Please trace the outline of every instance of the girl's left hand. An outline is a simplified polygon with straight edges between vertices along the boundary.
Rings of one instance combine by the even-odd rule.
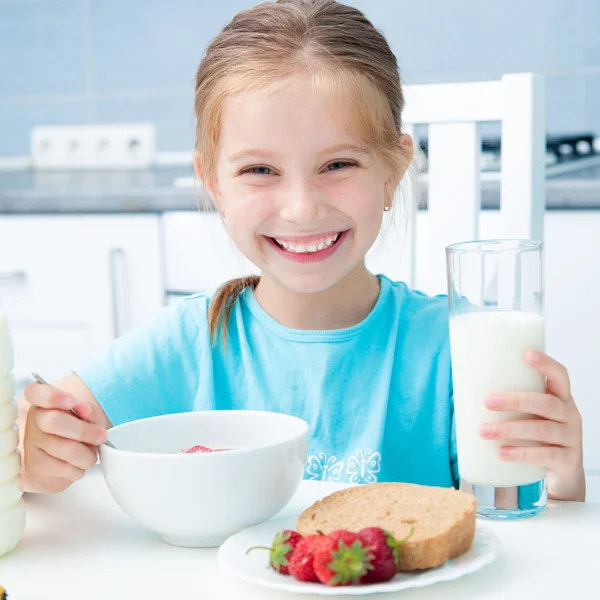
[[[585,479],[583,467],[582,420],[571,393],[570,379],[566,368],[546,354],[536,351],[529,351],[526,356],[527,362],[542,373],[547,379],[546,393],[522,392],[510,392],[496,393],[485,398],[488,410],[525,413],[539,417],[534,419],[482,424],[480,433],[483,438],[493,440],[529,440],[541,442],[542,446],[501,446],[500,453],[504,460],[533,463],[546,467],[548,471],[548,494],[551,499],[578,501],[585,501]]]

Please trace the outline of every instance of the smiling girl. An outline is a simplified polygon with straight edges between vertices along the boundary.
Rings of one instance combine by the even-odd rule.
[[[113,343],[105,353],[53,386],[30,385],[22,404],[25,488],[34,491],[60,491],[82,476],[96,461],[95,446],[105,441],[105,428],[135,419],[190,410],[248,409],[284,412],[307,420],[311,434],[305,478],[352,482],[401,481],[442,486],[458,485],[460,465],[456,462],[447,298],[428,296],[366,269],[365,257],[381,230],[383,212],[391,209],[395,193],[413,158],[412,142],[402,127],[403,96],[396,59],[385,39],[358,10],[331,0],[283,0],[258,5],[235,16],[208,48],[196,75],[195,98],[197,137],[194,165],[237,248],[260,269],[260,275],[227,282],[213,296],[195,295],[164,309],[150,326],[131,332]],[[585,492],[581,444],[581,420],[570,393],[567,370],[546,355],[530,363],[548,378],[548,393],[496,399],[493,410],[507,410],[507,402],[518,402],[522,411],[541,416],[545,426],[518,429],[521,439],[536,439],[546,446],[534,459],[548,467],[550,497],[583,500]],[[487,436],[514,439],[513,423],[506,423]],[[66,411],[75,406],[80,419]],[[512,461],[529,458],[515,453]]]

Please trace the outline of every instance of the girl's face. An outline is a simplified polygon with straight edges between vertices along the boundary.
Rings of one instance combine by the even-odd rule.
[[[263,277],[270,277],[290,290],[305,293],[324,291],[358,268],[364,268],[365,255],[376,239],[381,227],[384,204],[391,203],[392,180],[397,179],[377,156],[365,148],[342,127],[343,119],[335,119],[325,105],[324,100],[307,87],[270,94],[252,92],[228,99],[224,106],[214,185],[212,193],[223,215],[228,231],[239,250],[262,271]]]

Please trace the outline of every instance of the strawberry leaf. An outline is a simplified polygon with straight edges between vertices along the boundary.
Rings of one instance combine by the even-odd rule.
[[[281,566],[288,566],[288,554],[293,550],[292,545],[287,543],[290,538],[290,533],[286,532],[279,532],[275,537],[270,552],[270,561],[274,569],[279,570]]]
[[[414,532],[414,527],[411,527],[411,529],[407,536],[400,540],[396,540],[392,534],[386,530],[382,530],[386,537],[386,541],[388,545],[392,550],[396,567],[400,571],[401,559],[401,546],[408,541]]]
[[[371,562],[374,557],[369,548],[364,547],[357,539],[349,548],[342,539],[338,545],[338,550],[331,550],[332,560],[327,566],[334,574],[328,583],[333,586],[338,585],[342,585],[357,584],[363,576],[367,574],[368,570],[373,569]]]

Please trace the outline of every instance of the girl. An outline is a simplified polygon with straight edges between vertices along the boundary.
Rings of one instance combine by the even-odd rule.
[[[311,435],[305,478],[363,483],[395,480],[442,486],[458,485],[459,474],[455,451],[447,299],[425,295],[367,270],[364,258],[380,231],[383,212],[391,208],[395,192],[413,157],[412,141],[402,130],[403,99],[397,62],[386,41],[360,11],[332,0],[280,0],[240,12],[211,43],[197,72],[195,94],[197,125],[195,169],[221,215],[235,245],[261,270],[261,276],[226,282],[212,298],[197,294],[163,310],[149,327],[131,332],[113,343],[104,354],[52,386],[30,385],[21,404],[25,486],[30,491],[56,492],[66,488],[96,462],[96,447],[105,440],[107,428],[130,420],[188,410],[243,409],[272,410],[296,415],[309,422]],[[572,398],[566,369],[546,355],[534,354],[529,361],[548,378],[547,394],[503,394],[486,400],[491,409],[527,412],[542,418],[482,427],[481,435],[490,439],[521,439],[543,441],[543,447],[503,447],[504,459],[534,461],[550,469],[549,492],[552,498],[584,500],[581,419]],[[66,411],[74,406],[81,419]]]

